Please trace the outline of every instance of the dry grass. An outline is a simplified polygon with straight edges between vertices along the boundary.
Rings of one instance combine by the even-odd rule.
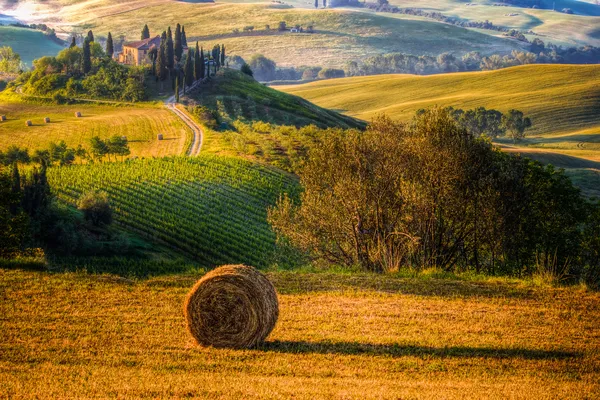
[[[88,146],[90,138],[97,135],[104,139],[115,135],[128,137],[132,156],[153,157],[184,154],[187,141],[192,136],[188,129],[177,117],[162,106],[147,105],[131,107],[124,107],[76,104],[77,105],[48,105],[24,102],[13,96],[7,98],[5,94],[0,100],[0,114],[7,116],[7,121],[0,123],[0,151],[12,145],[34,149],[47,148],[50,142],[64,140],[69,146],[76,147],[80,144]],[[156,141],[157,133],[162,133],[166,138],[162,141]],[[25,120],[32,120],[33,127],[25,127]],[[83,118],[74,118],[77,111],[82,111]],[[42,120],[48,116],[51,122],[47,124]]]
[[[105,276],[0,270],[1,323],[0,338],[0,392],[10,397],[64,398],[69,397],[173,398],[193,397],[230,398],[535,398],[600,398],[600,295],[575,288],[538,288],[520,283],[406,279],[365,275],[341,275],[278,273],[269,274],[280,294],[280,321],[266,345],[256,350],[223,350],[198,348],[186,330],[181,308],[186,294],[198,277],[186,276],[157,278],[134,282]]]

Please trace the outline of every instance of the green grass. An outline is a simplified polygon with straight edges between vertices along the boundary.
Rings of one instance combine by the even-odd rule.
[[[134,106],[97,105],[91,104],[56,105],[38,100],[26,100],[19,95],[3,92],[0,96],[0,114],[7,116],[7,121],[0,123],[0,151],[12,145],[26,147],[31,150],[47,148],[50,142],[64,140],[70,147],[76,147],[80,144],[87,148],[90,137],[97,136],[107,138],[115,135],[128,137],[132,157],[154,157],[183,154],[191,137],[191,132],[177,117],[161,105],[151,104],[142,104]],[[165,141],[157,141],[158,133],[163,133]],[[27,127],[25,123],[28,119],[33,122],[33,127]],[[77,111],[82,112],[83,118],[74,118]],[[43,117],[49,117],[51,122],[45,125]]]
[[[600,66],[544,65],[529,65],[495,71],[446,74],[430,76],[386,75],[347,78],[313,82],[303,85],[275,87],[288,93],[298,95],[323,107],[339,111],[368,121],[377,114],[384,113],[397,120],[409,120],[417,109],[434,106],[450,106],[467,109],[483,106],[505,112],[512,108],[519,109],[531,117],[533,124],[530,135],[569,133],[585,129],[600,127],[600,114],[597,109],[600,104]]]
[[[205,267],[227,263],[246,263],[257,266],[266,266],[275,248],[275,236],[267,222],[267,207],[274,204],[282,192],[296,193],[297,185],[295,178],[279,170],[239,159],[202,155],[196,158],[176,158],[144,159],[120,163],[82,165],[52,168],[48,172],[49,183],[59,198],[69,203],[75,203],[82,194],[93,189],[100,189],[107,192],[115,211],[116,222],[123,228],[143,237],[148,241],[169,247],[178,253],[196,261],[201,266]]]
[[[9,26],[0,26],[0,46],[9,46],[21,56],[22,61],[31,67],[33,60],[45,56],[51,56],[55,55],[64,48],[64,47],[46,37],[42,32],[30,29],[20,28]]]
[[[323,127],[339,127],[343,128],[360,127],[364,125],[362,122],[340,114],[317,106],[299,97],[278,91],[264,85],[238,71],[230,69],[221,69],[216,76],[198,91],[189,95],[196,101],[214,110],[218,110],[223,120],[229,123],[236,120],[249,121],[260,121],[283,125],[303,126],[313,124]]]
[[[433,278],[422,279],[360,274],[307,274],[277,272],[268,274],[279,293],[280,315],[276,328],[263,346],[250,350],[231,350],[197,347],[185,328],[182,307],[184,298],[200,274],[159,277],[146,280],[130,280],[108,275],[66,274],[0,269],[2,324],[0,331],[0,392],[11,398],[33,397],[50,398],[292,398],[301,399],[330,398],[420,398],[424,399],[493,398],[538,399],[547,398],[597,399],[600,391],[600,345],[596,336],[600,320],[600,295],[575,288],[551,288],[501,280],[463,281]]]

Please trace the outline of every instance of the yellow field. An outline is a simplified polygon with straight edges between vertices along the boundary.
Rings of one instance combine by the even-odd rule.
[[[280,296],[280,320],[266,345],[256,350],[222,350],[198,348],[185,330],[182,306],[186,294],[198,277],[186,276],[154,278],[140,282],[107,276],[0,270],[2,325],[0,332],[0,392],[9,397],[232,398],[460,398],[600,398],[600,294],[573,288],[564,289],[541,288],[518,282],[471,281],[395,278],[390,276],[271,273]]]
[[[7,116],[7,121],[0,123],[0,151],[12,145],[26,147],[31,150],[45,148],[52,142],[63,140],[71,147],[76,147],[80,144],[87,148],[91,137],[98,136],[104,139],[115,135],[127,137],[132,156],[153,157],[184,154],[192,133],[177,117],[165,108],[159,105],[125,106],[99,105],[47,105],[23,102],[11,97],[9,101],[5,101],[6,97],[0,97],[0,114]],[[164,136],[164,140],[158,141],[156,136],[161,132]],[[33,127],[27,127],[25,123],[28,119],[33,122]],[[82,112],[83,118],[75,118],[76,111]],[[51,122],[45,125],[43,117],[49,117]]]

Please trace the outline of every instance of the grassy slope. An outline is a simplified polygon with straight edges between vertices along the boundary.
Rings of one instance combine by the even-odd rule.
[[[19,28],[8,26],[0,26],[0,46],[8,46],[13,48],[21,57],[22,61],[31,66],[32,61],[43,56],[54,55],[64,48],[48,38],[44,34],[39,31],[29,29]]]
[[[206,85],[202,86],[198,92],[192,94],[191,97],[209,108],[219,110],[226,120],[234,120],[238,119],[250,121],[259,120],[279,124],[300,126],[314,124],[323,127],[361,127],[363,123],[352,118],[317,106],[299,97],[275,90],[260,83],[238,71],[230,69],[223,69]]]
[[[282,192],[293,193],[296,189],[296,180],[289,175],[273,168],[233,158],[202,155],[196,158],[171,158],[136,160],[124,163],[81,165],[63,168],[58,167],[48,170],[48,179],[59,198],[70,203],[75,203],[82,194],[94,189],[104,190],[108,193],[115,210],[115,219],[123,228],[143,236],[149,241],[165,245],[207,267],[227,263],[245,263],[258,266],[267,265],[275,244],[275,236],[267,222],[267,207],[274,204]]]
[[[408,120],[417,109],[435,106],[452,106],[465,109],[483,106],[506,112],[511,108],[519,109],[531,117],[534,125],[529,135],[569,133],[600,126],[600,114],[598,110],[600,103],[600,66],[531,65],[487,72],[448,74],[423,77],[408,75],[387,75],[349,78],[321,81],[302,85],[277,87],[277,89],[301,96],[321,106],[342,111],[350,115],[367,120],[380,113],[385,113],[395,119]]]
[[[191,135],[188,129],[177,117],[162,106],[155,105],[119,106],[81,104],[71,105],[55,105],[24,101],[20,96],[3,93],[0,97],[0,114],[7,116],[7,121],[0,123],[0,151],[12,145],[27,147],[32,150],[47,147],[50,142],[64,140],[69,146],[76,147],[80,144],[87,146],[90,138],[97,135],[105,139],[114,135],[127,136],[133,156],[150,157],[177,155],[184,153]],[[163,133],[165,140],[161,141],[156,140],[158,133]],[[82,112],[83,118],[74,118],[75,111]],[[25,121],[32,120],[34,127],[26,127]],[[43,117],[50,117],[51,124],[44,124]]]
[[[223,350],[197,347],[185,329],[181,304],[198,276],[163,277],[134,282],[108,276],[76,274],[53,274],[0,269],[2,324],[0,332],[0,392],[8,396],[20,397],[235,398],[439,398],[442,392],[445,398],[597,398],[600,391],[600,346],[597,338],[600,321],[600,295],[574,289],[543,289],[516,283],[406,279],[368,275],[344,275],[269,273],[280,295],[280,320],[265,346],[252,350]]]

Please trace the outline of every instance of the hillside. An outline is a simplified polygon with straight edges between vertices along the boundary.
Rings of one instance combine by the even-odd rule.
[[[184,154],[191,139],[191,132],[175,115],[162,106],[147,104],[132,106],[101,105],[89,104],[58,105],[37,100],[28,101],[18,95],[5,92],[0,95],[0,115],[5,115],[8,120],[0,123],[0,150],[4,150],[12,145],[27,147],[30,151],[47,148],[50,143],[63,140],[71,147],[76,147],[80,144],[86,147],[93,135],[105,139],[115,135],[127,137],[133,157],[154,157]],[[28,127],[24,126],[27,120],[31,120],[34,126]],[[157,137],[159,133],[163,134],[164,140],[158,142]],[[82,118],[75,118],[75,112],[82,112]],[[49,117],[51,122],[47,125],[43,122],[45,117]]]
[[[56,55],[64,47],[51,40],[40,31],[30,29],[7,26],[0,25],[0,47],[4,46],[8,46],[14,49],[21,56],[21,60],[31,68],[32,60],[45,56]]]
[[[299,97],[290,95],[267,87],[241,72],[231,69],[222,69],[207,83],[189,95],[192,99],[209,108],[218,111],[225,122],[231,122],[236,120],[249,121],[260,121],[284,125],[302,126],[312,124],[322,127],[338,127],[347,128],[364,126],[363,122],[315,105]]]
[[[230,263],[246,263],[257,266],[265,266],[274,249],[275,236],[266,220],[267,207],[274,204],[282,192],[294,193],[297,189],[295,178],[278,170],[239,159],[201,155],[195,158],[176,158],[142,159],[120,163],[93,164],[51,168],[48,172],[49,183],[60,199],[75,205],[81,195],[93,189],[106,191],[115,210],[115,221],[124,229],[135,233],[150,241],[169,247],[205,267]]]
[[[380,113],[384,113],[395,119],[409,120],[417,109],[434,106],[449,106],[466,109],[482,106],[505,112],[512,108],[519,109],[531,117],[533,124],[530,135],[547,135],[573,132],[600,126],[600,114],[598,110],[600,102],[600,66],[536,65],[528,65],[494,71],[433,75],[435,76],[391,75],[347,78],[321,81],[300,85],[275,87],[288,93],[298,95],[323,107],[338,110],[357,118],[368,120]]]
[[[0,331],[0,391],[9,397],[96,398],[120,397],[133,398],[290,398],[303,399],[340,398],[383,399],[410,398],[437,399],[442,392],[445,399],[484,398],[530,399],[535,398],[594,399],[600,391],[600,348],[596,333],[600,322],[600,295],[575,289],[540,288],[520,282],[451,280],[434,276],[420,279],[360,274],[314,274],[273,272],[268,275],[279,293],[280,319],[268,342],[254,350],[199,348],[186,331],[182,309],[184,298],[200,274],[161,277],[145,280],[129,280],[107,275],[65,274],[0,269],[0,288],[3,325]]]

